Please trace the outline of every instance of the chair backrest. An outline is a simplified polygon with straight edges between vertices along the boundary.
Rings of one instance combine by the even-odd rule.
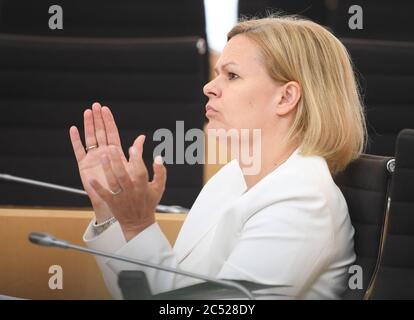
[[[196,36],[206,39],[206,26],[203,0],[182,0],[178,1],[164,0],[124,0],[120,1],[108,0],[61,0],[57,1],[43,0],[1,0],[0,5],[0,32],[7,33],[31,35],[90,37],[165,37]],[[53,14],[48,12],[51,5],[60,5],[63,12],[63,30],[49,29],[49,20]]]
[[[388,168],[391,159],[393,158],[363,154],[361,157],[349,164],[345,170],[337,174],[334,179],[346,199],[352,224],[355,230],[354,241],[354,245],[357,258],[355,264],[361,266],[363,273],[363,286],[362,290],[358,289],[352,290],[349,287],[342,298],[346,299],[362,299],[369,285],[376,266],[379,252],[385,213],[387,205],[388,192],[390,180],[390,174]]]
[[[204,65],[205,43],[203,39],[191,37],[160,39],[143,39],[65,38],[38,36],[0,35],[0,122],[0,144],[2,148],[0,159],[0,172],[81,188],[79,176],[68,134],[69,126],[74,124],[83,129],[83,111],[96,100],[110,106],[117,121],[125,152],[139,134],[147,134],[144,152],[144,158],[151,175],[153,150],[160,142],[153,141],[153,132],[160,128],[168,128],[174,135],[174,153],[179,138],[176,134],[176,120],[184,120],[184,129],[195,128],[202,130],[205,120],[203,107],[206,102],[202,89],[208,73]],[[68,206],[87,206],[90,202],[78,196],[12,183],[0,182],[0,204]],[[161,202],[165,204],[177,204],[190,207],[202,188],[203,168],[202,164],[167,165],[168,177],[166,192]],[[187,140],[185,147],[193,143]]]
[[[395,170],[391,186],[391,198],[390,209],[387,215],[383,249],[377,274],[369,296],[370,299],[414,299],[414,129],[401,130],[397,140],[395,164]]]
[[[357,73],[362,90],[362,94],[366,108],[366,113],[369,136],[368,147],[365,153],[381,155],[393,156],[395,151],[395,143],[398,133],[405,128],[414,128],[414,98],[412,94],[414,90],[414,43],[369,40],[363,39],[341,39],[349,51]]]

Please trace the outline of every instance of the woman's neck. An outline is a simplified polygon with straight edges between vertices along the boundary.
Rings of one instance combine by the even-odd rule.
[[[289,145],[284,144],[279,146],[275,146],[275,142],[277,141],[274,137],[271,139],[262,138],[260,152],[258,156],[256,154],[255,160],[259,162],[260,165],[254,174],[249,173],[248,168],[251,168],[252,164],[243,163],[242,159],[239,159],[239,164],[242,169],[244,174],[244,178],[248,189],[252,188],[256,184],[262,179],[286,161],[298,147],[298,143],[292,143]]]

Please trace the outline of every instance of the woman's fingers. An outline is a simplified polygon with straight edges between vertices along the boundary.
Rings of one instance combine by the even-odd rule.
[[[95,102],[92,106],[93,119],[95,130],[95,136],[99,146],[102,146],[107,145],[107,138],[104,123],[101,112],[101,106],[99,103]]]
[[[129,161],[133,168],[132,173],[133,179],[137,181],[144,182],[142,181],[148,182],[148,172],[145,164],[142,157],[143,151],[143,146],[145,141],[145,137],[144,135],[140,135],[137,139],[135,139],[133,146],[129,149],[129,153],[130,157]]]
[[[84,111],[84,122],[85,138],[86,148],[89,148],[94,146],[97,147],[98,145],[95,135],[95,130],[93,118],[92,110],[88,109]]]
[[[110,191],[109,191],[102,186],[96,179],[93,179],[89,181],[89,183],[91,187],[99,196],[101,198],[106,202],[108,203],[108,205],[111,203],[112,197],[113,196]]]
[[[112,169],[110,158],[109,159],[108,155],[104,154],[103,156],[102,154],[101,161],[102,167],[104,171],[107,182],[110,190],[115,193],[120,191],[121,187],[119,183],[117,178]]]
[[[153,185],[157,192],[161,194],[164,192],[166,183],[167,177],[166,167],[164,166],[162,157],[159,155],[157,156],[156,156],[154,160],[153,167],[154,174],[153,179],[151,182],[152,186]]]
[[[122,160],[120,152],[118,147],[112,146],[110,146],[111,162],[112,169],[117,180],[120,186],[123,190],[131,189],[134,187],[131,180],[124,163]]]
[[[105,106],[101,107],[101,112],[106,132],[107,142],[110,145],[115,145],[121,147],[121,143],[119,133],[113,116],[109,108]]]
[[[81,141],[78,129],[74,126],[72,126],[69,131],[72,145],[75,155],[76,159],[78,163],[84,158],[86,154],[85,149]]]

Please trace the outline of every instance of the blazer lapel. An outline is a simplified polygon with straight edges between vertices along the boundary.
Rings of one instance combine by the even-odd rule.
[[[247,188],[242,171],[236,159],[225,165],[225,166],[205,184],[193,205],[184,223],[174,246],[174,250],[176,253],[178,262],[182,261],[191,251],[192,249],[220,219],[225,211],[245,192]]]

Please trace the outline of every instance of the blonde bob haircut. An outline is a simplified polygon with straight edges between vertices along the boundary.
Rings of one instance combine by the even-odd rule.
[[[367,134],[364,113],[351,61],[348,52],[341,42],[325,28],[311,21],[294,16],[286,16],[280,17],[272,15],[266,18],[241,21],[233,27],[227,36],[228,40],[239,34],[246,36],[258,46],[261,52],[264,64],[271,78],[278,82],[284,83],[295,81],[300,85],[302,94],[297,106],[295,118],[287,136],[287,141],[299,141],[301,155],[315,155],[324,157],[332,175],[344,169],[348,163],[359,157],[365,148]]]

